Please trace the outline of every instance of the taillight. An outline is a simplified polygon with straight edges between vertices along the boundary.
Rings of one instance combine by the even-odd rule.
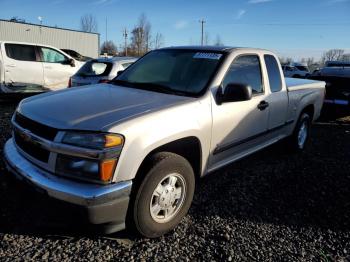
[[[100,79],[98,83],[109,83],[110,81],[106,79],[101,79],[101,81]]]
[[[73,87],[72,86],[72,82],[71,78],[69,78],[68,87],[69,88]]]

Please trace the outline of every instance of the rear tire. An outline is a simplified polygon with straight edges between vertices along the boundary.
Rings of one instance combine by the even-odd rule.
[[[164,152],[153,155],[149,162],[149,168],[143,171],[146,173],[139,187],[135,193],[135,197],[132,209],[132,218],[134,226],[138,233],[149,238],[154,238],[163,235],[176,227],[187,213],[193,198],[195,186],[195,177],[192,167],[186,159],[176,154],[167,152]]]
[[[295,152],[300,152],[304,150],[309,140],[309,137],[311,125],[311,117],[309,113],[305,112],[303,112],[300,116],[297,123],[292,135],[291,136],[287,138],[287,142],[291,150]]]

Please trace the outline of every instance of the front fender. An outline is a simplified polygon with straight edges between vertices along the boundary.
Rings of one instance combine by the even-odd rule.
[[[123,134],[125,137],[125,144],[120,156],[113,181],[116,182],[128,180],[135,178],[139,168],[146,157],[150,153],[154,150],[164,145],[177,140],[188,137],[196,137],[200,142],[201,147],[202,163],[201,171],[203,172],[208,154],[210,149],[211,129],[211,109],[209,103],[202,103],[198,101],[170,109],[166,109],[159,112],[152,113],[122,124],[122,125],[111,129],[111,132]]]

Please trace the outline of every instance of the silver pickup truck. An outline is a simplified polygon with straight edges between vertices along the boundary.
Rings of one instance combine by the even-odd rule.
[[[220,47],[174,47],[151,51],[109,83],[48,93],[25,99],[19,105],[12,118],[13,136],[5,145],[4,154],[8,169],[17,177],[54,198],[74,204],[87,210],[88,218],[91,223],[101,225],[108,234],[128,227],[133,228],[146,237],[157,237],[173,229],[187,213],[193,197],[196,181],[201,177],[239,159],[286,138],[290,146],[288,150],[303,150],[307,142],[311,123],[319,117],[324,98],[324,82],[295,79],[285,80],[277,56],[271,52],[259,49]]]

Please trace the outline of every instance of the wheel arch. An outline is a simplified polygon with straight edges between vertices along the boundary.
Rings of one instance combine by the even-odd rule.
[[[313,104],[308,104],[310,105],[305,106],[301,111],[299,115],[299,117],[304,113],[308,113],[310,115],[311,121],[313,121],[315,112],[315,108]]]
[[[202,171],[202,148],[200,140],[194,136],[190,136],[182,138],[167,143],[158,147],[154,149],[145,156],[141,164],[138,169],[138,170],[134,179],[134,183],[137,184],[142,181],[143,171],[148,168],[149,161],[154,154],[161,152],[168,152],[177,154],[185,158],[189,162],[193,169],[195,176],[196,181],[201,177]]]

